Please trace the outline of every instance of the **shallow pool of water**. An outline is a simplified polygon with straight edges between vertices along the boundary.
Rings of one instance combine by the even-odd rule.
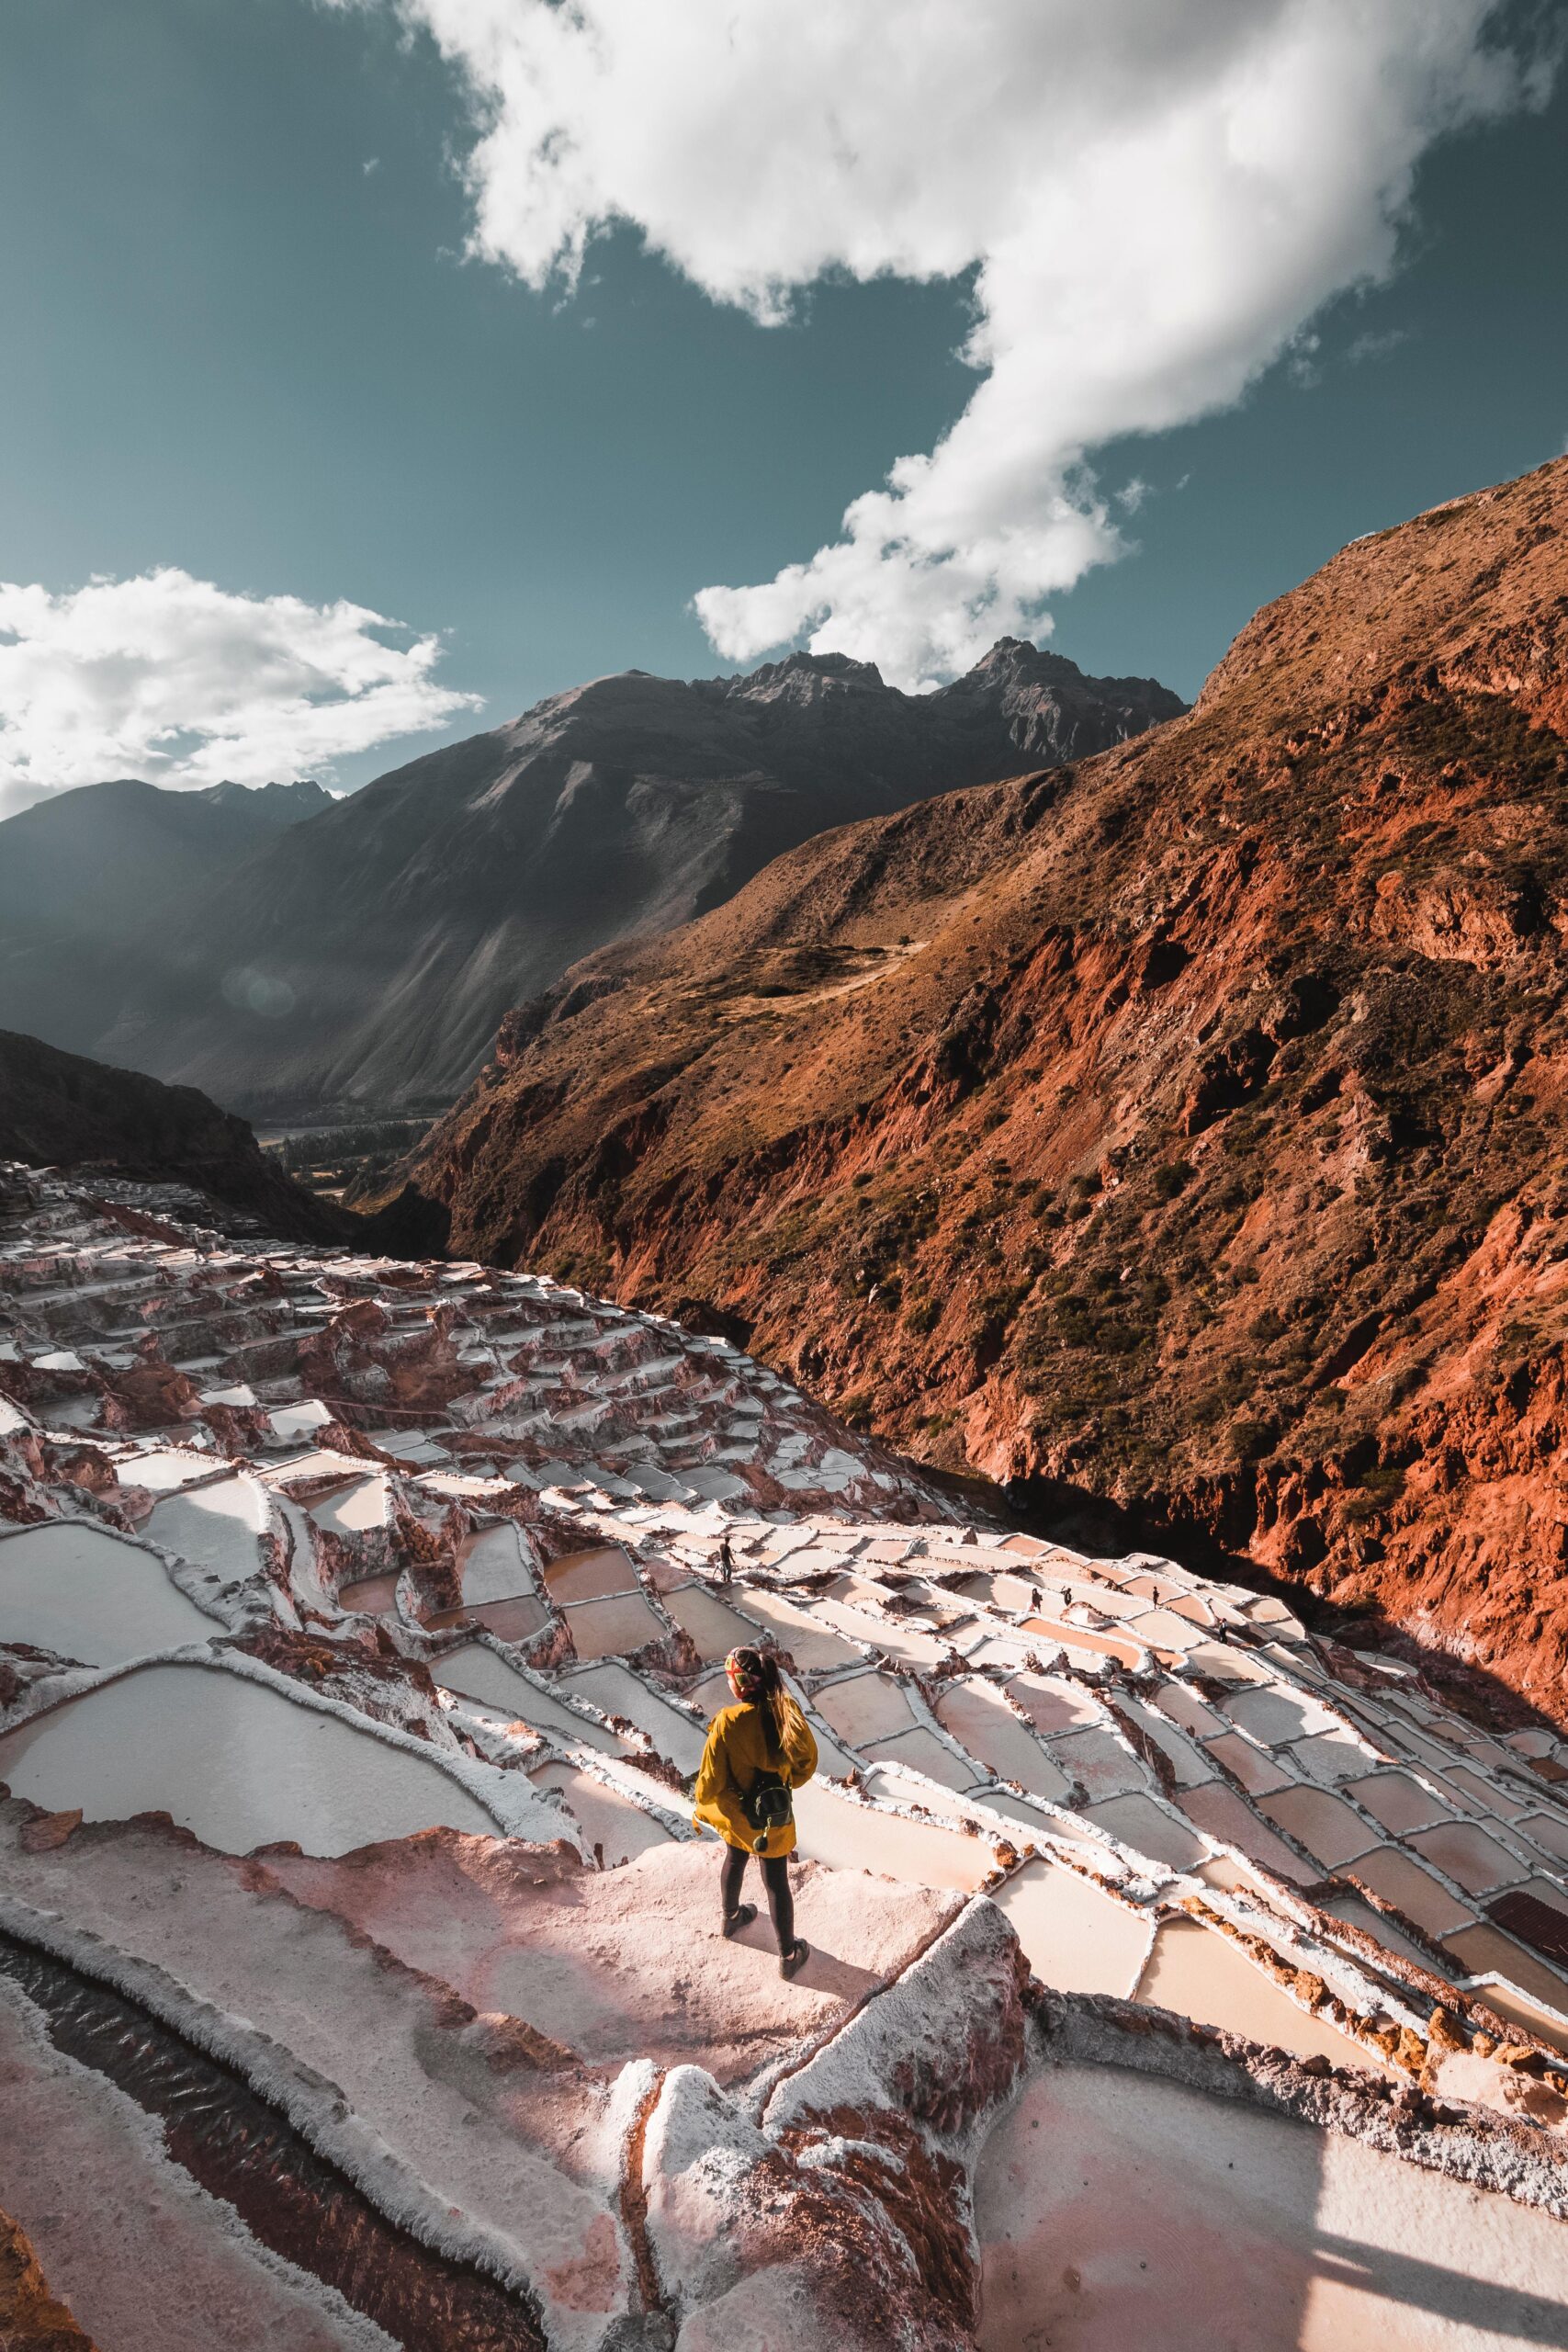
[[[510,1720],[525,1722],[532,1729],[551,1733],[605,1753],[626,1754],[626,1744],[606,1726],[578,1715],[480,1642],[448,1653],[431,1668],[436,1685],[477,1700],[505,1713]]]
[[[849,1642],[824,1626],[779,1594],[750,1587],[735,1596],[737,1607],[764,1630],[772,1632],[779,1647],[791,1655],[800,1671],[807,1673],[828,1671],[854,1663],[863,1654]],[[741,1639],[753,1642],[757,1635],[750,1626]]]
[[[658,1751],[686,1774],[696,1770],[705,1740],[703,1730],[681,1711],[668,1703],[624,1666],[608,1661],[567,1671],[560,1679],[562,1685],[606,1714],[619,1714],[648,1734]]]
[[[914,1721],[903,1687],[891,1678],[873,1669],[825,1686],[815,1694],[815,1710],[852,1747],[894,1736],[911,1728]]]
[[[378,1532],[390,1526],[390,1488],[386,1476],[377,1474],[365,1477],[310,1505],[310,1515],[323,1531],[341,1537],[355,1537]]]
[[[895,1813],[855,1804],[817,1780],[795,1791],[794,1802],[800,1853],[843,1869],[864,1869],[875,1874],[932,1887],[974,1892],[995,1864],[995,1849],[985,1839],[943,1826],[912,1820]]]
[[[547,1764],[529,1775],[536,1787],[558,1792],[580,1825],[590,1851],[596,1848],[605,1867],[616,1866],[652,1848],[671,1842],[671,1832],[633,1801],[581,1770],[568,1764]]]
[[[974,1679],[949,1682],[942,1692],[936,1710],[942,1724],[984,1767],[1033,1793],[1055,1802],[1067,1792],[1067,1777],[1048,1758],[1028,1725],[1021,1721],[994,1685]]]
[[[1134,1997],[1259,2042],[1305,2055],[1321,2052],[1337,2064],[1386,2072],[1378,2055],[1299,2006],[1235,1940],[1193,1920],[1169,1920],[1159,1928]]]
[[[500,1835],[496,1823],[474,1797],[434,1762],[238,1674],[209,1667],[161,1665],[131,1671],[0,1738],[0,1781],[48,1810],[79,1807],[92,1820],[124,1819],[141,1811],[164,1811],[210,1846],[239,1854],[276,1840],[292,1839],[311,1854],[329,1855],[441,1825],[474,1834]]]
[[[1152,1929],[1148,1917],[1127,1908],[1089,1879],[1065,1866],[1036,1860],[1026,1863],[998,1889],[995,1898],[1009,1917],[1034,1974],[1059,1990],[1130,1996],[1148,1951]]]
[[[564,1611],[578,1657],[585,1660],[623,1655],[641,1649],[646,1644],[669,1639],[669,1631],[640,1593],[631,1593],[574,1604]]]
[[[672,1619],[688,1634],[705,1662],[722,1660],[733,1647],[758,1645],[759,1629],[703,1585],[685,1585],[665,1594],[664,1606]]]
[[[209,1640],[225,1630],[175,1587],[157,1557],[104,1529],[70,1521],[26,1528],[0,1541],[0,1639],[36,1645],[88,1665],[113,1665],[152,1652]]]
[[[464,1601],[468,1606],[508,1600],[535,1591],[536,1579],[531,1557],[525,1555],[520,1532],[514,1525],[503,1523],[481,1528],[466,1543],[460,1557],[461,1590]]]
[[[242,1581],[256,1574],[265,1566],[261,1540],[269,1524],[268,1499],[265,1489],[248,1475],[236,1475],[206,1487],[171,1495],[153,1510],[143,1529],[150,1540],[191,1562],[201,1564],[230,1581]]]
[[[395,1608],[400,1574],[394,1571],[350,1580],[339,1589],[337,1598],[340,1608],[351,1611],[378,1614],[389,1612]]]
[[[543,1576],[550,1599],[558,1605],[584,1601],[637,1590],[637,1579],[630,1559],[618,1546],[600,1547],[566,1555],[545,1565]]]
[[[212,1477],[221,1465],[211,1455],[181,1449],[156,1448],[119,1458],[115,1466],[121,1487],[139,1487],[155,1494],[173,1490]]]
[[[986,2143],[976,2175],[976,2224],[983,2253],[979,2352],[1501,2352],[1504,2346],[1568,2343],[1560,2221],[1358,2143],[1141,2073],[1108,2067],[1045,2067],[1026,2086]]]

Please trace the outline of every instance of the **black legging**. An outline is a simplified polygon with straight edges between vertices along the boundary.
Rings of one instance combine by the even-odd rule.
[[[793,1900],[789,1886],[786,1857],[760,1857],[773,1924],[781,1953],[790,1952],[795,1943]],[[746,1865],[751,1858],[744,1849],[726,1845],[721,1868],[721,1895],[725,1917],[729,1919],[739,1907]]]

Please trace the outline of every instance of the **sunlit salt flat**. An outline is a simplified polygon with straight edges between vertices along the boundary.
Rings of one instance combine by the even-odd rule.
[[[1124,2352],[1156,2344],[1162,2352],[1212,2352],[1223,2343],[1255,2352],[1498,2352],[1519,2344],[1568,2344],[1562,2221],[1342,2137],[1112,2066],[1043,2068],[988,2139],[976,2172],[975,2217],[983,2256],[979,2351]]]
[[[172,1495],[154,1509],[143,1531],[152,1542],[238,1582],[254,1574],[259,1564],[261,1539],[269,1523],[265,1490],[249,1475],[237,1475],[201,1487]]]

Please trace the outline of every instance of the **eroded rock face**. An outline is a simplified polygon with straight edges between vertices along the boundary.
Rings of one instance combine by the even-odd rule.
[[[941,800],[806,845],[684,933],[595,956],[513,1018],[497,1061],[406,1171],[405,1227],[502,1260],[570,1267],[627,1301],[694,1300],[856,1420],[933,1461],[1031,1485],[1070,1536],[1087,1504],[1122,1510],[1122,1540],[1187,1545],[1194,1560],[1244,1555],[1342,1608],[1372,1612],[1568,1721],[1567,1192],[1559,1179],[1568,1038],[1563,1014],[1567,461],[1353,545],[1245,629],[1189,718],[1066,771]]]
[[[232,1244],[60,1178],[7,1167],[0,1184],[0,2203],[32,2243],[0,2280],[27,2318],[127,2352],[379,2352],[396,2342],[442,2352],[716,2352],[739,2340],[868,2352],[987,2352],[1064,2324],[1062,2266],[1087,2280],[1085,2346],[1148,2340],[1156,2294],[1113,2257],[1126,2180],[1090,2211],[1073,2187],[1098,2079],[1116,2154],[1134,2172],[1144,2100],[1160,2214],[1191,2206],[1181,2130],[1235,2144],[1234,2109],[1265,2120],[1278,2312],[1331,2260],[1346,2342],[1372,2341],[1412,2243],[1441,2245],[1447,2267],[1418,2300],[1412,2352],[1474,2352],[1536,2324],[1568,2203],[1568,1745],[1541,1725],[1494,1739],[1450,1712],[1420,1673],[1314,1641],[1283,1604],[1142,1553],[1102,1558],[993,1526],[721,1339],[528,1274]],[[810,1956],[784,1980],[765,1915],[722,1933],[716,1841],[694,1827],[692,1787],[732,1645],[773,1649],[818,1739],[819,1773],[795,1794],[795,1917]],[[1221,2340],[1235,2314],[1213,2244],[1257,2234],[1258,2183],[1213,2161],[1206,2222],[1162,2258],[1193,2342]],[[1360,2165],[1328,2229],[1301,2184],[1336,2178],[1333,2143]]]

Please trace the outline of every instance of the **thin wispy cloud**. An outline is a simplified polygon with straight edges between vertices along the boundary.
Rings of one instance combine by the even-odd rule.
[[[164,785],[195,786],[227,779],[251,784],[309,774],[331,776],[336,760],[442,724],[479,699],[440,685],[433,674],[443,650],[438,637],[419,637],[369,609],[344,602],[321,606],[288,595],[253,596],[231,593],[175,568],[124,580],[96,579],[78,590],[55,594],[43,586],[0,583],[0,786],[14,804],[47,790],[132,775]]]
[[[894,12],[869,0],[389,0],[408,26],[426,28],[468,85],[477,136],[464,167],[473,209],[471,250],[539,288],[577,280],[593,236],[626,221],[712,298],[776,324],[824,274],[969,284],[974,397],[933,451],[907,455],[848,508],[839,537],[758,584],[705,587],[695,605],[716,649],[738,661],[798,639],[873,659],[907,684],[961,669],[1001,632],[1043,633],[1044,600],[1120,550],[1115,513],[1089,471],[1093,449],[1116,436],[1160,432],[1235,402],[1336,293],[1390,276],[1418,160],[1435,137],[1540,96],[1546,72],[1493,40],[1489,0],[934,0]]]

